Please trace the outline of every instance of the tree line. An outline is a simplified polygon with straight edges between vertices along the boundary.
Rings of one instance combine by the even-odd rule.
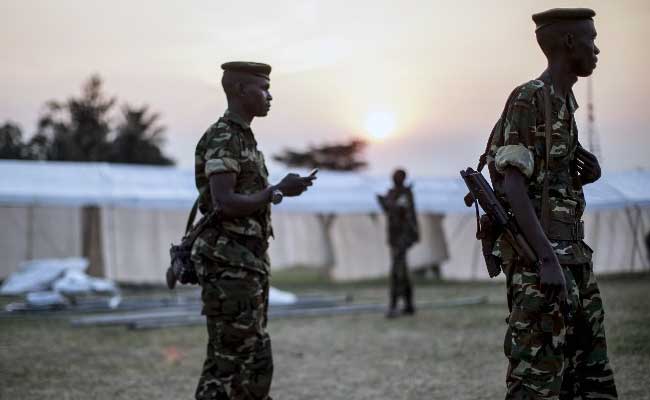
[[[346,142],[313,146],[305,150],[285,149],[280,153],[273,156],[274,160],[284,164],[289,167],[318,168],[324,170],[329,170],[347,172],[356,171],[367,167],[367,162],[361,158],[367,143],[364,139],[356,138]]]
[[[107,97],[103,92],[103,83],[99,75],[92,75],[82,86],[82,94],[78,97],[72,97],[64,101],[49,101],[45,104],[44,111],[38,120],[36,132],[29,138],[24,137],[20,127],[8,120],[0,126],[0,159],[100,162],[164,165],[173,165],[174,161],[160,150],[165,141],[164,132],[166,128],[159,123],[160,115],[150,111],[148,106],[135,107],[127,103],[121,107],[121,117],[116,125],[111,123],[111,115],[117,103],[116,97]]]
[[[162,152],[161,148],[165,140],[164,133],[165,127],[159,124],[160,115],[150,111],[148,106],[135,107],[126,103],[121,108],[121,117],[116,125],[111,123],[111,115],[118,100],[104,95],[102,78],[94,74],[82,86],[81,95],[62,101],[51,100],[45,103],[44,111],[39,118],[36,132],[28,138],[24,136],[20,127],[8,120],[0,126],[0,159],[127,163],[134,164],[172,165],[175,161]],[[355,138],[347,142],[312,146],[304,150],[286,149],[273,156],[274,160],[292,168],[299,167],[341,171],[353,171],[366,168],[367,164],[362,155],[367,143],[364,139]]]

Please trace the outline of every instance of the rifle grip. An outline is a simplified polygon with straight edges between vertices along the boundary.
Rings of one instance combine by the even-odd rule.
[[[467,207],[472,207],[475,201],[475,199],[471,192],[468,192],[464,197],[464,201]]]

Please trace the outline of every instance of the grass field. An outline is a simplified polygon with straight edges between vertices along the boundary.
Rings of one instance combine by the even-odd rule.
[[[507,312],[503,292],[503,283],[435,283],[417,286],[416,296],[419,301],[440,300],[480,295],[489,297],[488,304],[453,308],[422,310],[414,317],[387,320],[377,314],[334,317],[272,320],[269,327],[273,342],[275,371],[272,394],[276,400],[309,399],[503,399],[506,360],[501,352]],[[203,326],[171,328],[145,331],[130,331],[123,327],[73,328],[62,318],[0,319],[0,400],[26,399],[191,399],[205,352],[206,332]],[[611,362],[615,370],[621,399],[650,399],[648,372],[650,368],[650,274],[600,280],[605,302],[607,315],[606,320]],[[305,292],[314,290],[354,294],[355,299],[385,301],[385,288],[381,282],[347,285],[306,284],[279,277],[274,283],[281,288]]]

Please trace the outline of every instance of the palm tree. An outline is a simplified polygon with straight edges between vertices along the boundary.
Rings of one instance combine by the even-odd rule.
[[[145,105],[139,108],[133,107],[127,104],[122,108],[123,120],[117,127],[115,140],[113,140],[110,161],[124,163],[150,164],[161,165],[172,165],[174,161],[162,154],[161,147],[164,143],[164,135],[165,127],[158,124],[159,114],[149,112],[149,108]]]

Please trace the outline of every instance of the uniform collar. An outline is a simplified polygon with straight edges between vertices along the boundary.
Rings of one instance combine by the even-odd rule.
[[[248,123],[241,117],[237,114],[228,110],[226,110],[224,114],[223,118],[228,120],[239,125],[245,130],[250,130],[250,124]]]
[[[573,114],[575,113],[579,106],[574,95],[573,90],[570,90],[568,94],[566,100],[556,95],[554,87],[551,82],[549,85],[550,92],[555,102],[560,104],[560,109],[558,113],[558,118],[563,119],[570,119]]]
[[[567,107],[569,112],[572,114],[575,113],[579,106],[575,96],[573,93],[573,89],[569,90],[569,94],[567,96],[567,101],[559,96],[555,95],[555,89],[552,83],[549,86],[550,91],[554,98],[562,102],[562,105]]]

